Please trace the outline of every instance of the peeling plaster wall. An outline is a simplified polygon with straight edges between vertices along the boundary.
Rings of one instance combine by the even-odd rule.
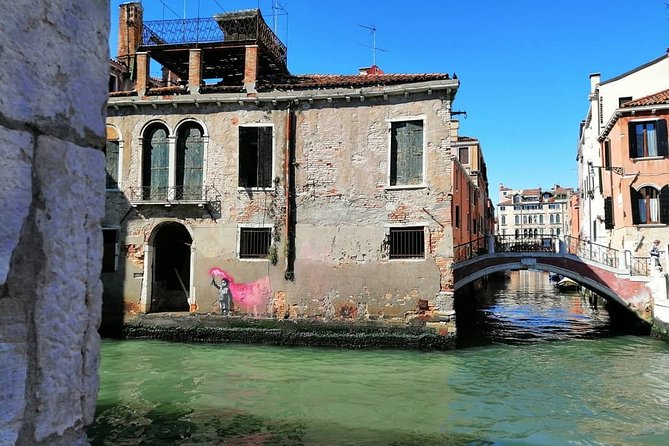
[[[403,317],[406,312],[415,310],[419,299],[433,300],[440,291],[450,291],[452,247],[450,182],[451,162],[449,133],[451,100],[439,94],[417,94],[404,98],[373,98],[349,103],[344,101],[302,103],[295,108],[295,156],[296,246],[295,281],[286,281],[286,222],[285,173],[287,104],[214,104],[139,106],[109,107],[107,123],[118,129],[123,139],[122,189],[141,184],[141,131],[150,121],[164,121],[172,135],[181,121],[190,118],[203,124],[208,135],[205,166],[205,186],[215,186],[218,196],[214,215],[194,205],[139,205],[134,208],[122,192],[108,192],[104,226],[120,228],[122,244],[117,272],[103,275],[106,295],[116,311],[143,312],[142,294],[150,280],[150,268],[136,254],[150,249],[152,235],[159,224],[172,220],[185,225],[193,236],[193,280],[188,291],[197,298],[198,312],[218,312],[217,293],[206,271],[218,266],[240,282],[249,283],[267,276],[273,297],[261,312],[279,317]],[[390,120],[424,119],[425,157],[425,188],[388,188]],[[274,143],[273,174],[277,187],[270,191],[239,190],[237,186],[239,129],[240,125],[272,124]],[[274,225],[278,258],[275,266],[266,261],[240,261],[237,257],[238,225]],[[386,244],[388,227],[392,225],[426,226],[426,256],[425,260],[388,261]]]
[[[0,186],[0,361],[0,445],[87,445],[83,427],[93,421],[98,386],[99,338],[97,331],[100,315],[101,284],[99,278],[102,247],[100,224],[103,215],[104,157],[100,149],[104,141],[104,105],[107,99],[108,63],[108,2],[100,0],[77,2],[70,0],[36,1],[16,0],[3,5],[2,30],[0,36],[0,166],[4,178]]]

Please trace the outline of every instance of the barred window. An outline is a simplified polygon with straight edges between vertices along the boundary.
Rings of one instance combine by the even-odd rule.
[[[268,257],[271,243],[271,228],[252,228],[247,227],[243,228],[240,228],[240,238],[239,257],[242,259],[264,259]]]
[[[412,227],[390,228],[389,237],[389,259],[400,259],[425,258],[425,240],[424,229],[421,225],[420,227]]]

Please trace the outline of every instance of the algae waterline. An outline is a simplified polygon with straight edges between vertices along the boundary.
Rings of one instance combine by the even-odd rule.
[[[455,348],[455,336],[431,333],[422,326],[372,321],[339,322],[333,321],[327,322],[308,320],[291,321],[268,319],[254,319],[205,315],[163,314],[137,317],[124,324],[123,335],[125,339],[155,339],[159,340],[198,343],[239,343],[290,346],[336,347],[343,348],[400,348],[426,350],[448,350]]]

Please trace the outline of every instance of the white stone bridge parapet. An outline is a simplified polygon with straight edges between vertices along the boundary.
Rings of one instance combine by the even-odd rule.
[[[634,258],[629,251],[620,251],[590,242],[570,237],[516,238],[512,236],[488,236],[454,248],[453,277],[454,287],[456,291],[469,283],[492,273],[509,270],[534,269],[551,272],[570,278],[607,299],[616,301],[635,313],[642,319],[650,322],[652,320],[654,303],[667,302],[667,317],[669,321],[669,302],[667,298],[666,276],[659,268],[651,267],[647,258]]]

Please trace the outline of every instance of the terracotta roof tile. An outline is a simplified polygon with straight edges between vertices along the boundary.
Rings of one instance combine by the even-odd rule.
[[[526,195],[530,196],[539,195],[541,194],[541,189],[525,189],[522,191],[522,195]]]
[[[627,102],[622,105],[622,108],[626,108],[642,106],[664,104],[669,103],[669,89],[650,95],[631,101]]]
[[[314,74],[308,75],[291,76],[281,79],[271,79],[259,80],[259,89],[267,90],[269,89],[292,90],[322,88],[380,86],[391,85],[439,80],[447,80],[451,77],[447,74],[391,74],[369,75],[321,75]]]

